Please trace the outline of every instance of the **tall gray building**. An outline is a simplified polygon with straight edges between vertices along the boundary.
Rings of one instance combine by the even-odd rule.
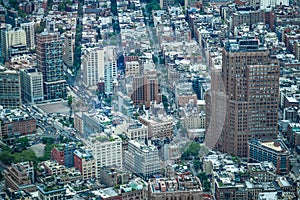
[[[44,100],[43,80],[43,74],[36,69],[35,68],[31,68],[29,69],[21,69],[20,72],[21,79],[22,97],[26,102],[31,103],[39,102]]]

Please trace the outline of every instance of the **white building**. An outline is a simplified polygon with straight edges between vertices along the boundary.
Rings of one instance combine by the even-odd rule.
[[[144,140],[148,138],[148,127],[144,125],[137,121],[133,122],[129,122],[125,121],[123,123],[118,125],[115,130],[115,133],[118,134],[122,134],[126,135],[129,139],[130,140]]]
[[[35,24],[32,20],[32,22],[23,23],[21,24],[21,28],[25,30],[26,36],[26,38],[27,48],[32,49],[36,48],[35,47]]]
[[[122,139],[115,135],[111,135],[108,133],[98,133],[96,134],[92,134],[88,139],[87,144],[90,149],[92,149],[94,157],[96,161],[96,177],[100,179],[101,168],[105,166],[116,166],[122,168]]]
[[[39,102],[44,100],[43,80],[43,76],[41,72],[34,68],[29,68],[31,69],[22,69],[20,70],[21,88],[22,97],[26,102],[31,103]]]
[[[274,7],[278,5],[282,5],[289,6],[289,0],[260,0],[260,9],[266,9],[268,7]]]
[[[133,173],[135,173],[140,176],[147,179],[154,175],[159,173],[160,171],[160,162],[157,148],[153,145],[147,145],[142,141],[140,141],[132,140],[128,142],[128,149],[129,150],[125,151],[124,158],[124,164],[125,168]]]
[[[102,48],[98,47],[94,47],[90,48],[84,48],[83,51],[82,67],[83,69],[83,84],[87,87],[95,87],[102,77],[103,79],[104,77],[104,51]]]
[[[26,46],[27,45],[26,38],[26,33],[24,29],[20,28],[14,28],[14,29],[7,31],[6,36],[6,42],[7,48],[18,45],[22,45]]]

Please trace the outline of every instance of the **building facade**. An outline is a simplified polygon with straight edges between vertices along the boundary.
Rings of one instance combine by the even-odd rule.
[[[29,103],[34,103],[45,100],[44,99],[43,80],[43,74],[36,69],[35,68],[32,68],[28,69],[21,69],[20,72],[21,83],[22,93],[22,97],[24,100],[25,101]]]
[[[64,76],[63,65],[63,55],[62,51],[63,43],[59,33],[53,33],[43,32],[36,35],[37,64],[39,71],[41,71],[43,75],[44,87],[44,98],[48,100],[53,99],[65,98],[67,94],[66,93],[66,81]]]
[[[51,152],[51,159],[56,161],[61,165],[63,165],[67,167],[73,167],[74,165],[74,152],[76,149],[76,145],[73,143],[68,143],[70,144],[65,144],[54,147]]]
[[[248,142],[248,155],[249,161],[257,162],[261,162],[265,161],[272,162],[276,168],[276,173],[282,173],[286,174],[289,173],[289,162],[290,152],[282,140],[276,139],[278,140],[263,141],[255,140],[255,139]]]
[[[82,62],[83,72],[83,84],[87,87],[96,87],[101,78],[102,80],[104,77],[104,51],[103,49],[98,47],[93,47],[95,48],[87,48],[83,50],[84,54]]]
[[[35,23],[33,22],[26,22],[28,23],[23,23],[19,26],[24,30],[25,30],[26,36],[26,42],[27,48],[32,49],[36,48],[35,47]]]
[[[157,102],[155,103],[160,103],[161,101],[161,96],[160,91],[157,74],[155,71],[151,71],[141,76],[137,76],[133,78],[132,84],[133,92],[131,95],[131,99],[132,99],[134,105],[138,106],[145,105],[147,109],[148,108],[149,108],[151,103],[155,101]]]
[[[74,151],[74,167],[79,170],[81,174],[83,179],[86,180],[97,177],[96,176],[96,162],[92,153],[92,151],[85,149],[81,148]]]
[[[210,93],[215,96],[206,99],[208,105],[212,105],[207,107],[207,119],[211,127],[218,127],[224,125],[219,131],[220,135],[216,135],[211,129],[207,129],[207,135],[215,135],[218,140],[215,148],[224,152],[243,157],[247,157],[247,141],[252,138],[267,138],[271,139],[277,137],[278,102],[279,104],[279,67],[275,61],[270,58],[269,51],[265,48],[260,46],[258,40],[254,39],[238,39],[233,42],[227,42],[223,49],[222,58],[222,79],[224,87],[224,92],[217,91],[219,87],[213,84],[219,84],[219,81],[212,81],[212,90]],[[219,110],[224,110],[225,116],[223,121],[211,121],[218,115],[222,114]],[[217,104],[224,107],[219,109],[214,109],[216,102],[221,100],[224,101]]]
[[[7,167],[5,171],[4,172],[5,182],[5,186],[8,190],[8,187],[14,191],[21,190],[25,190],[29,192],[34,190],[35,189],[34,180],[34,172],[33,163],[26,161],[28,162],[22,162],[14,164],[11,164],[11,166]]]
[[[94,134],[89,137],[87,142],[90,149],[92,149],[93,154],[96,162],[96,177],[99,178],[101,174],[101,168],[107,166],[114,166],[119,167],[121,168],[123,164],[122,157],[122,141],[119,137],[114,135],[110,135],[106,133],[102,133],[100,134]]]
[[[140,122],[145,125],[148,126],[148,137],[151,138],[156,138],[173,137],[174,121],[172,117],[166,116],[155,117],[153,116],[148,117],[146,116],[140,116],[139,119]]]
[[[132,140],[128,142],[128,149],[125,153],[124,158],[124,164],[125,168],[133,173],[137,174],[137,175],[146,179],[150,178],[154,175],[160,173],[160,162],[158,153],[158,149],[153,145],[147,145],[142,141]]]
[[[5,108],[12,108],[21,107],[22,103],[21,96],[21,85],[20,76],[19,72],[12,70],[8,70],[6,69],[2,66],[0,66],[0,105],[4,107]]]
[[[74,64],[74,58],[75,40],[75,33],[73,33],[70,31],[69,31],[64,34],[64,39],[63,56],[63,60],[65,64],[68,68],[72,68]]]

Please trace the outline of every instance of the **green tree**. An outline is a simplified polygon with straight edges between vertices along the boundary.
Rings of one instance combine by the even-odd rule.
[[[201,168],[202,164],[199,160],[195,160],[193,164],[194,168],[197,170],[199,170]]]
[[[68,106],[70,107],[72,105],[73,101],[73,97],[71,95],[69,96],[68,97]]]
[[[46,26],[46,22],[40,22],[39,26],[36,26],[35,28],[35,32],[38,34],[44,31],[44,30]]]
[[[46,137],[42,138],[42,143],[45,144],[52,144],[54,141],[54,139],[49,137]]]
[[[165,110],[169,107],[168,98],[164,95],[162,95],[162,102]]]
[[[202,172],[203,173],[200,173],[196,176],[199,178],[201,182],[203,187],[203,191],[206,192],[210,192],[211,186],[211,184],[209,180],[208,181],[208,177],[206,173]]]
[[[21,145],[20,145],[22,149],[27,149],[25,148],[29,146],[29,142],[27,137],[22,137],[24,138],[19,138],[18,141]]]
[[[190,155],[191,156],[197,157],[199,154],[199,152],[201,148],[200,144],[199,144],[195,142],[191,143],[187,149],[186,149],[182,155],[182,159],[190,159]]]
[[[14,162],[14,157],[10,152],[6,151],[2,151],[0,154],[0,160],[3,164],[8,165],[9,165]]]

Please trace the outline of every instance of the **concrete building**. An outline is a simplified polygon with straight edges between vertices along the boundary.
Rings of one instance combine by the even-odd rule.
[[[126,62],[126,65],[125,70],[126,68],[125,75],[128,76],[135,76],[140,74],[140,66],[138,61],[132,61],[130,62]]]
[[[183,122],[183,126],[187,129],[201,129],[205,128],[206,120],[205,114],[203,113],[194,112],[190,112],[186,111],[184,117]]]
[[[269,51],[265,48],[260,46],[258,40],[252,39],[238,39],[235,41],[227,42],[223,48],[222,75],[223,84],[225,92],[219,92],[219,86],[213,85],[220,83],[217,81],[212,81],[212,89],[210,93],[216,95],[212,98],[206,98],[207,103],[206,118],[210,120],[221,114],[225,114],[224,119],[220,118],[219,122],[215,121],[209,125],[213,127],[224,126],[217,132],[212,132],[213,129],[207,129],[206,134],[218,140],[215,148],[224,152],[243,157],[247,157],[247,142],[249,138],[259,138],[271,139],[277,137],[278,102],[279,104],[279,67],[276,62],[269,57]],[[213,111],[214,107],[208,105],[214,105],[217,101],[221,101],[215,106],[222,105],[222,107]],[[219,111],[226,109],[223,113]]]
[[[63,60],[65,64],[68,68],[72,68],[74,64],[74,59],[75,41],[75,33],[69,31],[64,34],[64,39],[63,56]]]
[[[192,83],[186,82],[180,82],[176,84],[175,89],[175,102],[177,106],[177,107],[181,107],[185,106],[189,104],[196,106],[197,102],[197,96],[192,87]]]
[[[26,35],[26,33],[24,29],[20,28],[13,28],[15,29],[8,30],[6,33],[6,41],[7,49],[8,49],[14,46],[19,45],[27,46]]]
[[[73,167],[74,165],[74,151],[76,150],[76,146],[74,143],[70,143],[68,144],[64,144],[54,147],[51,152],[51,159],[56,161],[61,165],[63,165],[67,167]]]
[[[6,69],[2,66],[0,66],[0,105],[4,107],[5,108],[12,108],[21,107],[22,103],[21,96],[21,85],[20,76],[19,72],[12,70],[8,70]]]
[[[158,178],[150,179],[148,183],[148,199],[151,200],[172,199],[179,199],[183,200],[196,199],[202,199],[202,189],[200,181],[197,177],[194,177],[190,175],[183,175],[172,178]]]
[[[173,135],[174,121],[172,117],[168,116],[164,115],[166,116],[161,116],[157,117],[153,116],[141,116],[138,118],[140,122],[148,127],[148,137],[151,138],[156,138],[173,137]]]
[[[124,121],[122,124],[118,125],[114,131],[117,134],[122,134],[126,135],[129,140],[144,140],[148,138],[148,127],[141,123],[137,121],[133,122],[130,122]]]
[[[107,125],[111,125],[111,120],[101,112],[83,112],[82,115],[82,120],[83,132],[85,135],[89,135],[95,133],[103,132]]]
[[[132,140],[128,142],[128,149],[125,153],[124,158],[124,167],[128,170],[132,172],[145,179],[149,179],[150,178],[154,175],[160,173],[160,162],[158,153],[158,149],[153,145],[149,144],[149,145],[145,144],[144,141],[140,140],[140,141],[136,140]]]
[[[133,102],[134,105],[138,106],[145,105],[147,109],[148,108],[149,108],[151,103],[155,101],[157,102],[155,103],[160,103],[161,101],[161,96],[160,91],[157,74],[156,71],[151,71],[141,76],[137,76],[133,78],[132,85],[133,93],[131,94],[131,98]]]
[[[21,23],[20,27],[24,30],[25,30],[26,36],[26,42],[27,48],[32,49],[36,48],[35,47],[35,23],[32,21],[33,22]]]
[[[269,7],[273,7],[281,5],[284,6],[289,6],[289,2],[291,1],[288,0],[259,0],[260,9],[265,9]]]
[[[283,173],[285,174],[289,173],[289,162],[290,152],[282,140],[276,139],[278,140],[263,141],[255,140],[255,139],[248,142],[248,155],[249,161],[257,162],[261,162],[265,161],[272,162],[276,168],[276,173]]]
[[[77,131],[81,134],[83,134],[83,125],[82,112],[77,112],[75,113],[74,114],[74,127],[76,130]]]
[[[57,181],[55,182],[48,182],[46,186],[46,184],[43,184],[37,185],[38,193],[38,199],[47,200],[59,199],[60,200],[66,200],[66,188],[64,188],[63,184]]]
[[[34,171],[33,164],[34,163],[26,161],[28,162],[22,162],[14,164],[11,164],[11,166],[7,167],[5,171],[4,170],[5,183],[5,187],[8,189],[12,189],[13,191],[24,190],[29,192],[34,190],[35,189],[34,180],[35,180],[34,175]]]
[[[4,110],[0,110],[0,138],[1,140],[16,136],[31,134],[36,133],[36,119],[30,116],[26,113],[18,109],[9,110],[7,109],[2,109]]]
[[[43,74],[36,69],[35,68],[32,68],[28,69],[21,69],[20,71],[21,85],[22,91],[21,89],[22,95],[23,100],[29,103],[34,103],[45,100],[44,99],[43,80]]]
[[[135,199],[147,199],[148,194],[147,193],[147,189],[146,185],[148,185],[141,179],[139,178],[135,178],[137,179],[132,180],[127,184],[123,185],[120,185],[120,188],[122,200],[131,200],[132,198]]]
[[[102,48],[96,47],[92,47],[94,48],[87,48],[83,49],[83,57],[82,61],[83,73],[83,84],[87,87],[96,87],[99,81],[104,78],[104,51]]]
[[[86,180],[97,177],[96,176],[96,161],[93,155],[91,150],[83,149],[85,148],[81,148],[74,151],[74,167],[79,170],[81,174],[83,179]]]
[[[96,162],[96,177],[99,178],[101,173],[101,168],[105,166],[111,166],[122,167],[122,140],[118,136],[110,134],[111,133],[106,132],[106,133],[97,134],[93,134],[89,136],[87,143],[88,147],[93,150],[92,151]]]
[[[49,99],[54,99],[65,98],[67,94],[66,91],[66,81],[64,76],[63,63],[63,55],[62,51],[63,43],[59,33],[42,32],[36,36],[37,63],[37,66],[40,72],[41,71],[43,75],[44,87],[44,98],[48,100]]]
[[[170,6],[171,6],[175,4],[175,1],[173,0],[160,0],[160,8],[163,9],[167,9],[169,5]]]

